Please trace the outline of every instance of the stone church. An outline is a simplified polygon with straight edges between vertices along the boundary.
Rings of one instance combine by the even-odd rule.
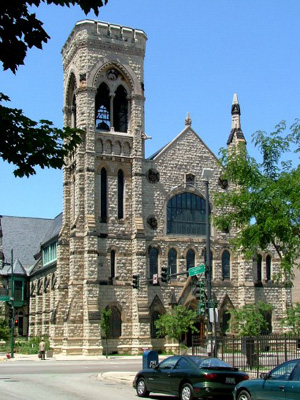
[[[206,261],[206,195],[203,171],[209,169],[212,173],[209,182],[211,214],[219,212],[214,206],[214,193],[230,190],[230,183],[223,181],[217,158],[193,129],[191,118],[187,115],[180,132],[173,140],[149,158],[145,157],[144,105],[144,57],[147,37],[144,31],[97,21],[85,20],[76,24],[62,50],[64,77],[64,125],[82,129],[82,142],[75,152],[68,157],[63,172],[63,213],[54,220],[52,233],[41,244],[40,255],[29,274],[29,288],[30,310],[28,318],[28,336],[47,335],[55,352],[67,354],[103,354],[105,344],[99,323],[102,310],[108,308],[112,310],[108,345],[111,352],[138,354],[144,348],[168,350],[173,344],[157,336],[154,321],[178,303],[190,309],[197,309],[193,280],[185,271]],[[266,254],[258,251],[251,262],[232,250],[229,242],[235,231],[221,232],[212,225],[210,229],[210,241],[212,265],[212,295],[218,310],[218,334],[230,332],[230,310],[241,305],[254,303],[260,300],[273,304],[274,309],[269,318],[271,331],[280,332],[279,321],[291,299],[291,290],[271,280],[279,267],[279,261],[272,250]],[[231,147],[246,141],[241,128],[239,99],[234,95],[231,111],[231,130],[228,116],[228,134],[224,134],[224,145]],[[163,282],[161,278],[162,267],[167,267],[172,275],[168,282]],[[203,318],[199,316],[200,333],[205,331]],[[138,275],[138,288],[133,287],[133,275]]]

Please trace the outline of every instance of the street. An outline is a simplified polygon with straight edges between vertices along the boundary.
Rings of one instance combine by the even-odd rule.
[[[110,372],[126,372],[130,377],[141,368],[141,360],[135,359],[105,359],[97,361],[58,361],[54,359],[50,359],[43,361],[34,359],[31,361],[9,361],[0,363],[0,400],[8,399],[13,400],[114,400],[118,399],[123,400],[130,400],[137,399],[136,391],[132,388],[131,379],[124,383],[114,380],[99,380],[100,374],[107,374]],[[150,398],[160,400],[172,400],[176,398],[171,396],[157,395],[150,395]]]
[[[126,360],[80,361],[57,361],[49,359],[45,361],[24,361],[2,362],[0,365],[0,399],[27,400],[80,400],[97,400],[101,399],[108,400],[119,399],[130,400],[136,398],[135,391],[129,383],[125,384],[112,381],[101,381],[97,379],[100,373],[112,371],[137,371],[140,366],[140,362],[136,360]]]

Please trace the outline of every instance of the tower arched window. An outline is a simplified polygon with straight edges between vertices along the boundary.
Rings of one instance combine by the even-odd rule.
[[[152,279],[154,274],[157,274],[158,272],[158,253],[159,255],[158,249],[151,246],[150,245],[148,253],[149,261],[149,275],[150,279]]]
[[[101,171],[101,215],[101,222],[107,222],[107,173],[105,168],[102,168]]]
[[[168,253],[168,263],[169,273],[172,274],[176,274],[177,272],[177,251],[173,248],[171,248]]]
[[[229,251],[225,250],[222,254],[222,278],[225,279],[230,279],[230,255]]]
[[[112,338],[117,338],[121,336],[122,324],[121,318],[121,314],[117,307],[114,306],[110,308],[112,312],[110,317],[110,321],[109,337]]]
[[[120,132],[127,132],[128,124],[128,107],[127,92],[125,88],[121,85],[117,88],[113,101],[113,122],[114,130]]]
[[[104,83],[102,83],[98,88],[95,100],[95,123],[96,129],[104,130],[105,131],[109,131],[111,126],[110,119],[110,92],[108,86]]]
[[[122,170],[119,170],[118,173],[118,219],[120,219],[124,218],[124,174]]]
[[[116,254],[115,250],[111,250],[110,257],[111,276],[111,279],[115,278],[116,273],[115,268]]]
[[[187,270],[188,270],[193,267],[195,267],[195,253],[193,249],[189,249],[186,256],[186,260]]]
[[[68,105],[70,108],[71,113],[70,116],[70,126],[71,128],[75,128],[76,126],[76,97],[75,93],[76,89],[76,79],[73,73],[72,73],[70,77],[69,85],[68,90]]]
[[[75,93],[73,93],[73,97],[71,111],[71,126],[72,128],[76,128],[77,121],[76,120],[77,116],[76,115],[76,98]]]
[[[266,279],[267,281],[271,280],[271,256],[269,255],[267,255],[266,260]]]
[[[257,254],[257,280],[259,283],[262,279],[262,256],[259,254]]]
[[[194,194],[185,192],[174,196],[168,201],[167,208],[167,234],[194,235],[206,235],[206,224],[205,220],[206,206],[205,200],[201,197]]]

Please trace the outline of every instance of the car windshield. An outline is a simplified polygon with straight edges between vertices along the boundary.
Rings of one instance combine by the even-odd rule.
[[[196,356],[192,357],[193,361],[196,363],[199,368],[229,368],[231,369],[234,368],[225,362],[217,358],[207,358],[195,357]]]

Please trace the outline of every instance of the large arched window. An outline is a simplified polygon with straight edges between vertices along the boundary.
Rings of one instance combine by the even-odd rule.
[[[186,260],[187,270],[188,270],[193,267],[195,267],[195,253],[193,249],[189,249],[186,256]]]
[[[117,89],[115,93],[115,96],[113,100],[113,124],[115,131],[122,132],[127,132],[128,124],[128,107],[127,92],[121,84]]]
[[[110,130],[111,123],[110,122],[110,94],[108,86],[104,83],[102,83],[99,87],[96,95],[95,102],[95,123],[96,129],[104,130],[106,131]]]
[[[122,170],[119,170],[118,173],[118,219],[120,219],[124,218],[124,174]]]
[[[192,193],[182,193],[177,195],[176,195],[168,201],[167,208],[167,234],[194,235],[206,235],[206,227],[205,216],[206,204],[204,199]]]
[[[109,337],[112,338],[117,338],[121,336],[122,321],[121,320],[121,314],[117,307],[114,306],[110,308],[112,312],[110,318],[109,325]]]
[[[149,275],[150,279],[152,279],[154,274],[157,274],[158,272],[158,253],[159,255],[158,249],[151,246],[150,245],[148,253],[149,261]]]
[[[225,279],[230,279],[230,255],[229,251],[225,250],[222,254],[222,278]]]
[[[107,222],[107,173],[105,168],[102,168],[101,171],[101,215],[101,222]]]
[[[271,256],[269,255],[267,255],[266,260],[266,279],[267,281],[271,280]]]
[[[175,249],[173,248],[169,250],[168,255],[168,263],[169,273],[172,274],[176,274],[177,272],[177,253]]]

